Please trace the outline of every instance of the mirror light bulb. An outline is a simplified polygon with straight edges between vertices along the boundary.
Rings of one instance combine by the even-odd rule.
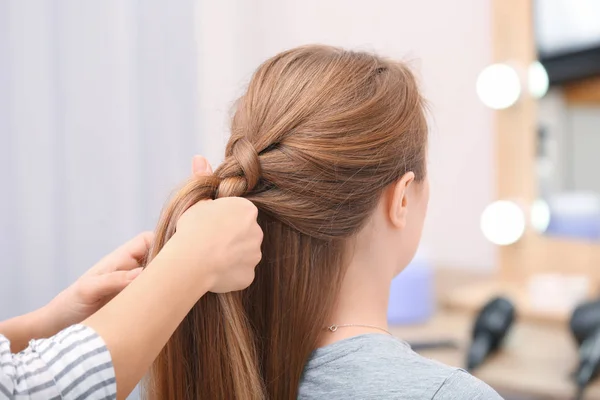
[[[518,241],[523,235],[525,231],[526,223],[524,212],[519,205],[511,201],[501,200],[491,203],[486,207],[481,216],[481,229],[485,237],[494,244],[503,246],[512,244]]]
[[[550,207],[547,202],[542,199],[539,199],[534,201],[531,207],[530,214],[530,221],[533,229],[540,233],[545,233],[550,223],[551,215]]]
[[[534,61],[530,66],[528,70],[528,88],[530,93],[534,98],[539,99],[543,97],[547,93],[549,86],[549,78],[547,72],[545,68],[539,61]]]
[[[504,109],[509,107],[516,103],[520,96],[521,92],[521,85],[518,73],[511,66],[504,64],[492,64],[482,70],[477,78],[476,87],[476,91],[481,101],[488,107],[495,109]]]

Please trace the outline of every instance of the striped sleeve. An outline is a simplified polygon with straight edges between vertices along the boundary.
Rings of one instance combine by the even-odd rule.
[[[53,400],[116,399],[116,382],[110,354],[103,341],[91,328],[81,325],[74,325],[48,339],[32,340],[28,348],[17,354],[11,354],[10,343],[4,336],[0,335],[0,399],[21,400]]]

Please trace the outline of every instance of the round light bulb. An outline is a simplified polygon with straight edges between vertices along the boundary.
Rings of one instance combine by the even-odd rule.
[[[534,201],[531,207],[530,214],[530,219],[533,229],[540,233],[544,233],[547,229],[550,223],[551,213],[550,208],[547,202],[542,199],[539,199]]]
[[[479,98],[485,105],[493,109],[504,109],[513,105],[518,99],[521,93],[521,86],[519,76],[515,69],[505,64],[492,64],[481,71],[477,79],[476,86],[476,90]]]
[[[499,245],[509,245],[518,241],[524,235],[526,223],[524,213],[520,206],[511,201],[501,200],[492,203],[486,207],[481,217],[481,229],[485,237],[494,244]]]
[[[534,98],[538,99],[542,97],[547,93],[549,86],[549,78],[547,72],[545,68],[539,61],[534,61],[530,66],[528,70],[528,88],[530,93]]]

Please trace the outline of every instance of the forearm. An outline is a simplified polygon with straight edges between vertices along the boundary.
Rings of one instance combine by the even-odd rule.
[[[11,343],[10,349],[14,354],[26,348],[31,339],[47,338],[59,332],[65,326],[60,326],[58,321],[53,321],[50,317],[51,313],[46,306],[33,312],[4,321],[0,321],[0,334],[4,335]]]
[[[139,277],[103,308],[82,323],[92,328],[102,337],[111,354],[115,371],[118,399],[124,399],[141,379],[175,330],[192,307],[210,286],[209,277],[202,278],[202,272],[186,265],[189,261],[181,257],[176,245],[168,243]]]

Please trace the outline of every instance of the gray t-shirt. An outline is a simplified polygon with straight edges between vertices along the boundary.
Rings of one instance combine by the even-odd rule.
[[[412,351],[407,343],[387,335],[375,334],[367,334],[346,339],[316,350],[305,367],[299,390],[299,399],[385,399],[422,400],[426,399],[441,400],[498,400],[502,399],[494,390],[484,383],[461,369],[453,368],[421,356]]]

